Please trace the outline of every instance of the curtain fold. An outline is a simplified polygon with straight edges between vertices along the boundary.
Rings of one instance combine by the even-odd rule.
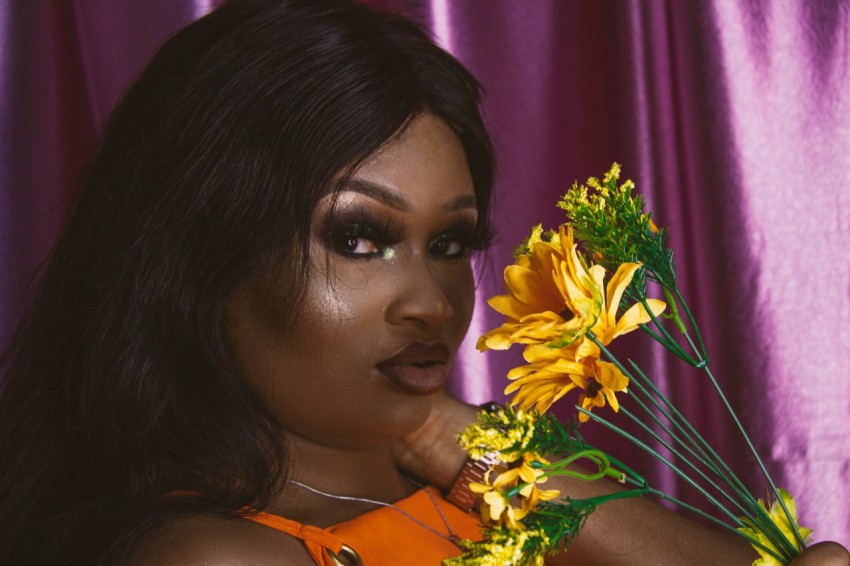
[[[850,468],[850,126],[850,63],[848,1],[738,0],[663,1],[499,0],[372,0],[373,7],[403,13],[419,21],[476,74],[485,89],[484,114],[494,139],[499,164],[494,219],[498,235],[492,251],[477,259],[479,304],[455,371],[453,390],[472,403],[501,399],[507,370],[522,362],[518,352],[479,354],[473,349],[477,336],[502,322],[484,301],[502,290],[501,271],[514,247],[537,222],[553,227],[564,219],[554,204],[574,181],[600,175],[616,160],[647,198],[657,223],[670,228],[682,289],[703,327],[714,370],[778,483],[796,495],[804,524],[815,529],[815,539],[850,540]],[[72,201],[78,177],[109,111],[164,38],[221,2],[203,0],[14,2],[0,4],[0,320],[0,338],[6,336],[23,307],[34,273],[52,243]],[[623,350],[657,375],[659,382],[753,486],[761,486],[757,471],[745,461],[743,447],[702,377],[656,349],[640,347],[630,335]],[[625,453],[654,482],[674,491],[681,488],[667,471],[603,433],[587,433],[615,453]]]

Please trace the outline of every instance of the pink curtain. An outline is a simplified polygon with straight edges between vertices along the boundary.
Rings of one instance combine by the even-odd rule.
[[[778,0],[624,1],[372,0],[374,7],[402,12],[422,23],[478,76],[486,91],[484,112],[495,141],[499,166],[495,214],[498,237],[493,251],[479,262],[479,307],[456,371],[455,392],[473,403],[502,398],[505,371],[520,362],[517,353],[480,355],[473,348],[475,337],[501,322],[483,301],[501,290],[501,269],[510,259],[510,251],[536,222],[554,226],[563,219],[553,204],[573,181],[600,174],[617,160],[650,202],[656,222],[671,229],[681,286],[704,328],[713,367],[778,484],[796,494],[804,524],[815,529],[815,538],[850,542],[850,196],[850,52],[847,2]],[[145,2],[14,0],[0,4],[0,334],[7,334],[24,301],[34,271],[54,239],[72,198],[76,179],[111,107],[162,41],[181,26],[215,7],[213,0],[149,0]],[[753,486],[762,485],[703,379],[657,351],[639,347],[631,336],[624,351],[652,370],[669,393]],[[586,434],[637,465],[654,483],[679,491],[670,474],[610,437],[592,432]]]

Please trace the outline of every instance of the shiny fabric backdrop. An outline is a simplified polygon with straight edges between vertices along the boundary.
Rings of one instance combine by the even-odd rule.
[[[377,8],[402,12],[421,22],[477,75],[485,89],[484,114],[494,137],[499,164],[495,218],[499,236],[489,256],[479,259],[479,309],[455,372],[454,390],[472,403],[501,398],[505,372],[519,361],[518,353],[477,355],[473,339],[501,321],[483,302],[501,289],[501,268],[510,260],[510,251],[535,222],[555,226],[562,218],[553,204],[573,180],[601,174],[616,159],[651,202],[656,222],[670,228],[682,287],[704,328],[714,368],[778,483],[796,494],[805,524],[815,529],[815,538],[850,542],[850,232],[850,51],[848,47],[848,2],[838,0],[590,1],[372,0]],[[213,0],[8,0],[0,4],[0,302],[0,333],[7,336],[32,284],[32,274],[54,240],[72,201],[76,179],[111,107],[167,35],[214,7]],[[630,336],[624,350],[657,374],[669,393],[758,490],[761,483],[703,380],[656,350],[638,347]],[[680,488],[668,473],[608,436],[587,434],[638,465],[652,481],[676,491]]]

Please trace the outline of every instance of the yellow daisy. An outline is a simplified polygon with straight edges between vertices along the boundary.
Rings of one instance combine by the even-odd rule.
[[[576,348],[553,349],[541,346],[529,346],[523,354],[530,364],[513,369],[508,374],[508,378],[514,381],[504,390],[506,394],[518,391],[511,402],[525,411],[533,407],[540,412],[544,412],[550,408],[553,403],[575,388],[581,390],[577,404],[588,411],[595,407],[603,407],[607,401],[616,412],[620,408],[615,392],[627,392],[628,378],[613,364],[594,358],[584,358],[580,361],[575,360]],[[579,417],[580,422],[585,422],[589,419],[586,414],[580,412]]]
[[[529,364],[511,370],[507,377],[513,381],[505,390],[506,394],[517,392],[511,402],[524,410],[534,407],[541,412],[548,410],[552,404],[573,389],[581,389],[578,405],[589,411],[594,407],[601,407],[608,403],[616,412],[620,409],[615,393],[627,391],[628,378],[613,364],[600,360],[600,348],[584,333],[578,338],[563,348],[535,345],[526,346],[524,357]],[[626,262],[618,268],[606,287],[603,282],[604,272],[600,266],[594,265],[587,272],[591,276],[583,279],[584,284],[590,281],[597,286],[599,296],[604,297],[599,304],[600,310],[590,329],[598,341],[606,346],[619,336],[634,330],[652,318],[642,304],[634,304],[618,319],[617,312],[622,296],[640,265]],[[654,316],[660,315],[667,305],[662,301],[648,298],[647,303]],[[559,280],[565,286],[571,284],[578,288],[570,273]],[[589,419],[586,414],[580,412],[579,419],[583,422]]]
[[[620,318],[616,316],[623,295],[640,265],[635,263],[624,263],[617,270],[608,283],[606,297],[602,305],[602,311],[591,329],[597,340],[606,347],[616,338],[637,329],[639,325],[649,322],[651,317],[642,303],[636,303],[626,310]],[[576,349],[576,359],[580,360],[587,357],[599,357],[599,348],[585,335]],[[656,318],[666,309],[666,303],[656,299],[646,299],[647,304]]]
[[[495,296],[488,301],[489,305],[508,319],[504,324],[482,336],[477,343],[478,350],[505,349],[516,343],[523,344],[569,343],[593,325],[599,315],[603,299],[601,292],[604,269],[599,265],[588,269],[577,253],[571,230],[562,226],[558,234],[549,240],[538,239],[529,243],[528,253],[520,255],[515,264],[506,268],[504,276],[507,294]]]
[[[525,453],[523,459],[523,461],[519,468],[518,476],[525,485],[520,489],[519,494],[522,498],[521,508],[527,512],[535,511],[539,501],[546,501],[554,499],[560,495],[560,490],[544,490],[539,488],[540,485],[546,482],[548,478],[544,477],[545,473],[543,469],[533,467],[532,464],[538,462],[548,466],[548,461],[533,453]]]
[[[485,525],[503,525],[510,529],[522,529],[521,519],[525,517],[528,511],[510,506],[510,499],[505,493],[516,486],[518,476],[500,474],[491,485],[488,478],[493,470],[489,470],[485,476],[485,483],[470,482],[469,489],[474,493],[479,494],[482,498],[480,513],[482,521]]]

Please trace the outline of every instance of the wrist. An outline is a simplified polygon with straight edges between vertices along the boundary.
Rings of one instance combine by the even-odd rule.
[[[395,454],[396,463],[403,470],[444,491],[449,490],[466,462],[467,456],[457,443],[456,436],[475,420],[478,409],[446,394],[434,404],[435,405],[428,423],[420,430],[404,438]]]
[[[464,464],[446,495],[446,499],[462,510],[469,512],[478,506],[479,502],[478,496],[471,491],[470,484],[474,483],[485,484],[487,475],[492,470],[504,471],[504,467],[500,462],[497,453],[483,455],[477,459],[467,456]],[[479,410],[488,413],[493,413],[505,407],[493,401],[480,405]]]

